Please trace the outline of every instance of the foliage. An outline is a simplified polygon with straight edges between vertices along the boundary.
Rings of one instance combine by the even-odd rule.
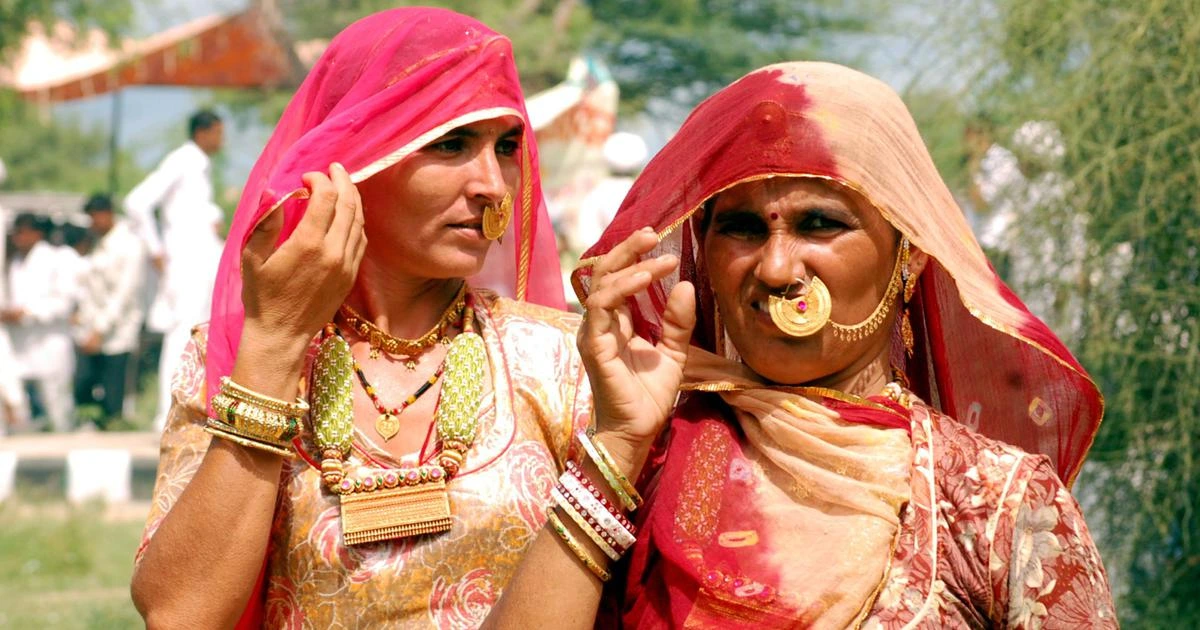
[[[9,176],[2,187],[8,190],[51,190],[65,192],[91,193],[108,189],[109,157],[107,129],[89,129],[67,122],[51,120],[47,112],[10,91],[0,89],[0,156],[4,161]],[[130,181],[139,173],[128,152],[120,152],[118,158],[123,180]]]
[[[514,52],[526,89],[532,91],[544,89],[560,81],[570,58],[591,27],[591,19],[586,6],[576,0],[551,1],[533,0],[437,0],[430,2],[398,2],[385,0],[281,0],[280,7],[290,32],[299,40],[331,37],[355,20],[371,13],[405,4],[438,6],[473,16],[513,40]]]
[[[673,115],[689,109],[700,100],[748,71],[769,63],[812,56],[837,32],[863,32],[868,26],[854,9],[832,0],[811,0],[798,7],[794,0],[689,0],[685,2],[649,3],[638,0],[435,0],[413,4],[440,6],[471,15],[510,37],[526,94],[536,93],[561,81],[572,56],[587,52],[596,54],[610,67],[622,91],[622,111],[641,112],[652,99],[669,104]],[[372,12],[398,6],[393,0],[279,0],[287,31],[298,41],[331,37],[355,20]],[[290,95],[229,94],[231,105],[237,112],[260,112],[266,121],[276,121]]]
[[[649,100],[663,100],[690,108],[695,103],[753,69],[775,62],[809,58],[837,34],[867,30],[868,25],[851,3],[811,0],[800,3],[790,0],[684,0],[668,3],[650,3],[639,0],[591,0],[589,4],[596,24],[592,46],[610,66],[622,91],[622,105],[632,111],[641,111]]]
[[[99,27],[110,33],[117,33],[125,29],[132,22],[132,3],[128,0],[106,0],[99,2],[88,0],[16,0],[0,2],[0,59],[11,53],[20,42],[27,30],[29,24],[35,22],[51,24],[61,19],[84,27]]]
[[[992,65],[972,82],[977,104],[1004,121],[1051,120],[1062,132],[1066,148],[1062,169],[1069,182],[1072,211],[1087,215],[1087,275],[1078,289],[1085,305],[1075,349],[1106,395],[1107,416],[1092,454],[1098,510],[1088,518],[1103,545],[1106,563],[1119,588],[1118,608],[1127,627],[1188,627],[1200,621],[1200,485],[1200,122],[1200,9],[1195,1],[1154,0],[1129,4],[1112,0],[1063,0],[1053,3],[992,0],[991,26],[995,29],[986,61]],[[1051,234],[1067,234],[1043,214],[1026,217]]]

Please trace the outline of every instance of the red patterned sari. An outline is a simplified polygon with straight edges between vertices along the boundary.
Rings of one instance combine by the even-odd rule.
[[[679,255],[681,269],[629,303],[637,333],[656,340],[667,295],[676,282],[688,279],[696,286],[698,319],[683,397],[642,481],[649,505],[639,516],[643,533],[629,559],[624,584],[610,590],[602,626],[665,627],[1103,627],[1116,625],[1103,567],[1067,487],[1078,472],[1102,416],[1103,402],[1096,386],[1055,335],[1029,312],[994,273],[931,159],[903,102],[886,84],[846,68],[825,63],[787,63],[754,71],[702,103],[639,178],[608,230],[574,275],[577,293],[588,293],[591,261],[646,224],[655,228],[661,244],[645,256]],[[862,399],[818,388],[782,388],[765,383],[742,365],[719,323],[701,252],[701,217],[706,200],[737,184],[772,177],[816,177],[863,197],[930,259],[911,305],[917,346],[912,359],[894,351],[893,363],[905,374],[916,402],[908,409],[881,398]]]

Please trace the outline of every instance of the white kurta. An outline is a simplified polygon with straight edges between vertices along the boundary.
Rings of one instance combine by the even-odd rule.
[[[0,324],[0,435],[5,434],[9,425],[23,424],[28,418],[28,403],[21,381],[21,374],[6,324]],[[8,305],[8,284],[7,274],[0,272],[0,309]],[[0,266],[6,259],[6,238],[0,238]],[[6,210],[0,206],[0,226],[7,226]],[[4,167],[0,160],[0,183],[3,179]]]
[[[70,334],[69,317],[73,308],[74,275],[77,270],[56,247],[43,241],[35,245],[27,255],[11,262],[8,277],[10,298],[7,305],[25,310],[25,317],[19,322],[8,326],[21,378],[37,382],[42,403],[56,430],[68,430],[73,412],[72,382],[75,364],[73,342]]]
[[[193,142],[189,141],[166,156],[153,173],[135,187],[125,199],[125,208],[150,256],[164,256],[165,266],[154,303],[150,307],[148,327],[164,334],[159,371],[159,403],[154,425],[162,428],[171,404],[170,384],[192,327],[209,319],[211,297],[223,245],[217,231],[221,220],[221,209],[215,205],[211,174],[211,159]],[[154,216],[156,206],[162,219],[161,237]]]
[[[167,155],[157,168],[128,194],[123,205],[150,257],[164,256],[165,267],[155,302],[151,309],[151,328],[166,333],[178,327],[188,328],[208,319],[211,294],[222,247],[218,231],[222,216],[220,208],[215,205],[211,174],[211,159],[193,142],[189,141]],[[153,215],[156,206],[160,212],[161,230]]]

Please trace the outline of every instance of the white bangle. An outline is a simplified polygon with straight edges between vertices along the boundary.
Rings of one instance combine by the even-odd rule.
[[[559,508],[570,517],[601,551],[613,561],[619,560],[621,555],[605,538],[604,534],[596,526],[591,524],[584,515],[580,513],[573,503],[561,493],[556,486],[552,491],[552,496]]]
[[[620,546],[629,549],[636,541],[636,537],[594,496],[571,473],[567,472],[560,476],[559,482],[567,491]]]

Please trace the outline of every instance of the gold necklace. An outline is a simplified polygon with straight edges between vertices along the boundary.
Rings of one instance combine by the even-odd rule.
[[[452,342],[445,361],[445,375],[434,422],[440,444],[435,463],[410,468],[384,469],[357,475],[346,474],[345,461],[353,440],[353,361],[348,343],[337,334],[332,324],[328,326],[314,365],[312,398],[315,442],[321,451],[322,479],[328,489],[339,496],[344,541],[348,545],[447,531],[452,525],[447,482],[459,472],[466,455],[475,440],[478,424],[478,409],[483,387],[487,357],[484,342],[473,326],[473,309],[467,306],[464,312],[463,330]]]
[[[370,350],[370,359],[379,359],[381,350],[391,355],[408,357],[405,365],[410,371],[415,369],[417,358],[434,345],[445,340],[445,330],[461,316],[465,307],[466,285],[464,281],[455,298],[443,313],[437,323],[425,334],[415,339],[409,339],[393,336],[382,330],[344,303],[340,308],[338,314],[347,326],[369,342]]]

